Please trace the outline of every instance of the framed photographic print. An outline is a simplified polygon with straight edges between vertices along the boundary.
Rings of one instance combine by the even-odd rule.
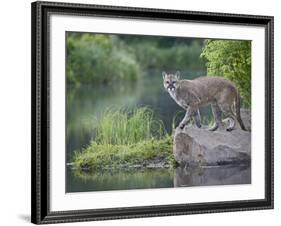
[[[172,215],[265,209],[273,208],[273,17],[265,16],[182,11],[49,2],[33,2],[32,7],[32,221],[38,224]]]

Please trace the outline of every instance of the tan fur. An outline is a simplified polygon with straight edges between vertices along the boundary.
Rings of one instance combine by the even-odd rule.
[[[227,130],[232,130],[235,125],[235,118],[240,123],[241,128],[245,130],[243,123],[240,116],[240,97],[237,89],[235,85],[230,81],[224,78],[220,77],[210,77],[206,76],[197,78],[193,80],[179,80],[179,71],[175,74],[167,74],[163,71],[163,81],[165,89],[169,92],[171,96],[180,106],[186,110],[186,114],[180,125],[181,129],[187,124],[191,117],[195,117],[196,124],[199,128],[201,126],[200,121],[200,117],[198,109],[203,106],[209,105],[211,104],[213,113],[215,120],[215,126],[210,130],[215,130],[221,126],[221,116],[222,112],[228,117],[232,119],[232,120]]]

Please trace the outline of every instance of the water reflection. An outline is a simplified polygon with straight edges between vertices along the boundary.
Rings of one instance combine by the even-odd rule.
[[[87,173],[83,173],[79,175],[75,175],[75,171],[69,170],[68,181],[67,192],[99,191],[116,190],[133,189],[156,188],[160,188],[173,187],[173,175],[174,171],[167,169],[147,169],[143,170],[137,170],[129,171],[125,170],[116,172],[100,172],[96,174]]]
[[[245,165],[246,166],[221,166],[217,167],[199,168],[195,168],[191,169],[178,167],[175,171],[174,180],[174,187],[196,186],[211,185],[216,185],[239,184],[247,184],[251,183],[251,174],[250,167]]]
[[[250,166],[225,166],[202,168],[183,168],[179,167],[175,169],[142,169],[131,171],[106,172],[94,174],[86,173],[78,175],[80,176],[75,175],[75,170],[68,170],[70,180],[68,180],[67,192],[101,191],[112,190],[134,189],[157,188],[185,187],[196,186],[219,185],[242,184],[251,184],[251,173]]]

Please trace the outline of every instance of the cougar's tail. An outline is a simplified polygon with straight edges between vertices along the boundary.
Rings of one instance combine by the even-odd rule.
[[[237,92],[236,101],[236,107],[235,105],[236,111],[236,116],[237,120],[239,123],[242,130],[247,131],[243,122],[241,118],[240,111],[240,98],[241,100],[239,93],[240,92]]]

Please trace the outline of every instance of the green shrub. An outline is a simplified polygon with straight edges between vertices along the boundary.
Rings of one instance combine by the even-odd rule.
[[[211,40],[207,40],[201,56],[207,58],[207,67],[208,75],[223,76],[232,81],[236,84],[243,99],[244,104],[247,106],[251,105],[251,41],[243,41]]]

